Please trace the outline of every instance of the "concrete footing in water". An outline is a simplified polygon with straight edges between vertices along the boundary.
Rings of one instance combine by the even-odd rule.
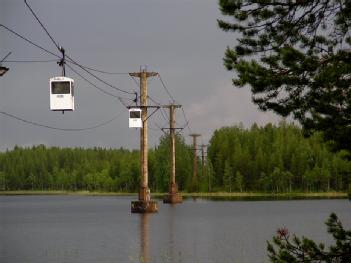
[[[139,200],[131,202],[131,212],[134,213],[153,213],[158,212],[158,205],[157,201],[151,200],[150,191],[151,190],[147,187],[141,187],[139,193],[139,197],[138,195]]]
[[[171,204],[182,203],[183,200],[181,194],[177,193],[169,193],[165,195],[163,199],[163,203],[167,203]]]
[[[178,191],[178,187],[176,183],[172,183],[169,190],[169,193],[165,195],[163,199],[163,203],[169,203],[171,204],[182,203],[183,200],[181,195]]]
[[[158,212],[158,205],[157,201],[152,200],[148,201],[143,201],[140,200],[136,201],[132,201],[131,204],[131,212],[134,213],[154,213]]]

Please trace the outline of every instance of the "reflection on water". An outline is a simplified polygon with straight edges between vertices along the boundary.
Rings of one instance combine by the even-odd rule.
[[[175,204],[167,204],[167,209],[169,207],[167,220],[162,221],[165,224],[157,224],[154,228],[150,229],[150,224],[156,220],[157,215],[153,214],[139,214],[140,226],[140,246],[139,263],[163,262],[181,262],[180,255],[176,253],[177,246],[177,242],[175,240],[176,231],[175,227],[175,223],[177,215],[175,213]],[[165,246],[163,251],[158,251],[158,255],[150,255],[151,251],[155,248],[149,245],[154,243],[150,241],[150,235],[157,236],[159,237],[161,234],[159,233],[160,229],[165,235],[167,235],[165,240],[169,241],[164,243]]]
[[[175,262],[176,255],[175,254],[175,246],[176,248],[175,239],[175,233],[174,225],[175,217],[174,213],[175,211],[175,207],[179,204],[169,204],[170,211],[169,209],[169,211],[170,217],[168,221],[169,225],[169,258],[174,260],[171,261],[174,262]]]
[[[313,196],[285,195],[270,195],[256,196],[252,195],[254,196],[205,196],[201,197],[193,196],[186,196],[182,198],[185,200],[191,200],[196,201],[197,199],[201,200],[220,201],[272,201],[303,200],[323,200],[330,199],[334,200],[337,199],[346,199],[345,197],[341,196]]]
[[[279,227],[287,227],[291,233],[308,236],[318,242],[327,242],[332,240],[326,231],[325,221],[331,212],[335,212],[343,223],[346,229],[351,229],[351,202],[347,200],[260,201],[244,202],[213,201],[201,199],[189,199],[178,205],[160,204],[159,212],[155,214],[130,214],[130,203],[134,197],[90,197],[68,196],[0,196],[0,263],[20,262],[31,263],[120,263],[215,263],[230,262],[253,263],[268,262],[266,241],[271,239]]]
[[[167,204],[167,218],[162,219],[162,224],[158,223],[158,225],[150,229],[150,223],[155,222],[155,218],[158,215],[152,214],[139,214],[140,226],[140,244],[139,263],[163,262],[161,263],[170,262],[182,262],[181,253],[178,249],[178,244],[176,240],[176,234],[175,223],[177,215],[176,210],[176,204]],[[156,254],[151,255],[151,251],[155,251],[155,247],[149,244],[154,244],[154,240],[150,240],[150,235],[154,239],[158,239],[161,235],[164,246],[161,250],[160,248],[160,244],[155,244],[159,249]],[[159,234],[161,230],[162,234]]]
[[[149,220],[150,214],[140,214],[140,262],[143,263],[148,263],[150,262],[149,249]]]

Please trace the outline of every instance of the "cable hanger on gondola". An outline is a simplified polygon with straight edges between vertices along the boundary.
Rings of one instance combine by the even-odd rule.
[[[24,2],[33,15],[52,41],[58,50],[61,52],[62,56],[59,62],[57,62],[60,67],[62,67],[62,72],[61,76],[49,78],[50,88],[50,110],[55,111],[62,111],[63,114],[66,111],[74,111],[74,79],[66,77],[65,70],[65,51],[63,47],[58,45],[57,43],[50,34],[33,10],[29,5],[26,0]]]
[[[49,37],[58,50],[60,51],[62,55],[61,59],[58,63],[62,68],[62,76],[50,78],[50,109],[54,111],[62,111],[64,114],[64,111],[74,111],[74,80],[65,76],[65,71],[66,57],[68,58],[67,62],[69,62],[76,65],[98,80],[112,88],[119,91],[129,94],[134,94],[131,92],[129,92],[114,86],[110,84],[88,71],[86,67],[81,65],[70,57],[65,54],[65,50],[60,46],[58,44],[50,34],[33,10],[29,5],[26,0],[24,2],[35,18]],[[87,68],[93,70],[95,69]]]
[[[142,128],[143,126],[141,115],[142,111],[142,109],[137,106],[138,102],[138,95],[136,91],[135,93],[135,99],[132,101],[135,103],[135,107],[129,106],[129,128]]]

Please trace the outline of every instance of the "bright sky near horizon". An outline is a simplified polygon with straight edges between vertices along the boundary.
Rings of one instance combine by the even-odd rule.
[[[218,28],[216,19],[221,17],[216,0],[151,0],[147,1],[139,0],[28,0],[29,4],[43,23],[57,43],[65,48],[67,55],[85,66],[111,72],[125,73],[138,71],[140,67],[146,65],[148,70],[159,72],[165,85],[177,102],[182,105],[188,119],[191,131],[187,128],[182,131],[186,141],[190,143],[189,133],[195,132],[203,135],[199,143],[207,143],[216,128],[242,123],[246,128],[257,122],[260,126],[270,122],[278,122],[280,118],[272,113],[260,112],[251,101],[251,94],[248,88],[238,89],[232,86],[233,72],[229,72],[224,68],[222,60],[226,46],[234,46],[236,39],[234,33],[225,33]],[[128,112],[119,100],[102,92],[84,80],[68,67],[65,74],[75,80],[75,97],[76,111],[63,113],[49,111],[49,78],[60,75],[61,70],[56,63],[55,57],[33,46],[0,26],[0,56],[1,60],[7,53],[13,52],[2,65],[11,68],[4,76],[0,77],[0,110],[26,120],[54,127],[73,129],[91,127],[117,117],[111,122],[99,128],[83,131],[63,131],[34,126],[0,114],[0,150],[12,149],[15,145],[26,146],[41,144],[49,146],[74,147],[96,147],[137,149],[139,145],[139,130],[128,128]],[[0,23],[48,50],[59,55],[55,46],[22,0],[0,0]],[[126,74],[112,75],[92,72],[99,77],[112,85],[129,92],[139,91],[137,84]],[[159,127],[168,127],[166,117],[159,111],[149,119],[149,147],[157,144],[162,132]],[[171,99],[158,78],[149,78],[149,95],[156,101],[162,104],[170,103]],[[132,95],[122,93],[98,81],[75,65],[69,65],[100,88],[115,95],[132,99]],[[185,120],[181,110],[177,110],[176,117],[179,126],[184,126]],[[51,62],[22,63],[10,61],[29,61],[49,61]],[[124,100],[126,104],[131,104],[131,100]]]

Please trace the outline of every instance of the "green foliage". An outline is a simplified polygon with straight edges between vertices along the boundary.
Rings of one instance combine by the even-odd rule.
[[[300,238],[295,235],[294,234],[291,241],[288,230],[284,228],[278,230],[277,235],[273,237],[273,244],[269,242],[267,247],[270,260],[274,263],[280,263],[287,262],[291,263],[300,262],[338,262],[342,263],[351,262],[351,231],[345,230],[335,214],[331,214],[326,223],[329,232],[333,236],[335,243],[326,249],[324,244],[317,244],[311,239],[304,237]]]
[[[125,191],[127,192],[136,191],[139,178],[139,152],[122,149],[112,150],[98,148],[90,149],[74,148],[76,149],[54,147],[48,148],[42,145],[29,148],[24,148],[16,147],[12,150],[1,154],[0,163],[0,189],[5,190],[69,190],[73,191],[78,190],[101,191]]]
[[[328,145],[324,143],[320,135],[316,134],[306,139],[303,135],[300,128],[283,122],[277,127],[269,124],[261,128],[254,124],[249,131],[240,126],[225,127],[215,131],[208,148],[208,155],[209,163],[213,164],[213,172],[212,189],[216,190],[237,191],[262,191],[274,193],[297,191],[346,191],[349,183],[351,172],[351,164],[345,151],[334,153],[329,150]]]
[[[156,191],[160,192],[164,192],[168,191],[170,178],[170,169],[171,165],[170,158],[170,139],[169,135],[165,135],[160,138],[160,142],[158,147],[154,152],[155,165],[154,172],[155,187]],[[176,139],[176,179],[178,186],[179,190],[190,190],[191,185],[192,163],[192,159],[191,148],[185,144],[184,138],[177,134]]]
[[[238,43],[232,48],[228,47],[225,53],[224,64],[228,70],[235,70],[237,78],[233,79],[233,84],[239,87],[249,86],[253,95],[253,101],[263,110],[271,110],[282,116],[292,116],[301,123],[307,134],[317,131],[322,131],[325,139],[334,141],[334,149],[351,149],[351,108],[350,104],[351,94],[350,84],[351,64],[351,2],[347,0],[323,0],[277,1],[255,0],[220,0],[219,5],[222,15],[230,17],[230,22],[218,20],[219,27],[225,31],[234,32]]]
[[[227,192],[232,192],[232,191],[234,180],[233,170],[232,169],[229,161],[228,158],[225,162],[224,172],[223,179],[224,187]]]
[[[76,149],[54,147],[48,148],[42,145],[29,148],[21,148],[16,146],[12,151],[8,151],[4,153],[0,153],[0,190],[67,190],[74,191],[81,190],[94,191],[137,192],[139,188],[140,178],[140,156],[139,151],[132,151],[121,148],[116,150],[97,148],[90,149],[74,148]],[[153,191],[165,192],[168,191],[170,162],[169,157],[169,138],[165,136],[160,139],[160,145],[154,150],[149,150],[149,185]],[[191,174],[192,157],[189,147],[185,145],[183,137],[177,136],[176,140],[177,164],[176,176],[180,191],[188,188],[187,181]]]
[[[241,126],[231,127],[225,127],[215,131],[211,139],[205,164],[203,177],[200,158],[198,162],[199,171],[197,180],[193,182],[193,158],[192,147],[185,144],[184,139],[180,136],[176,136],[176,179],[179,189],[186,192],[199,191],[226,191],[230,192],[257,191],[276,193],[298,191],[346,191],[351,182],[351,165],[348,151],[342,151],[335,153],[329,151],[327,145],[323,143],[320,135],[316,134],[308,138],[304,138],[300,128],[283,122],[278,126],[268,125],[261,127],[254,125],[249,129],[245,129]],[[83,190],[92,191],[137,192],[140,184],[140,153],[136,150],[95,148],[91,149],[46,147],[41,145],[30,148],[15,147],[13,150],[0,153],[0,190],[68,190],[72,191]],[[168,192],[170,177],[170,144],[169,135],[161,137],[159,145],[154,149],[149,149],[149,186],[153,192]]]
[[[239,173],[241,172],[237,171],[234,178],[234,190],[240,192],[244,191],[243,190],[243,176]]]

